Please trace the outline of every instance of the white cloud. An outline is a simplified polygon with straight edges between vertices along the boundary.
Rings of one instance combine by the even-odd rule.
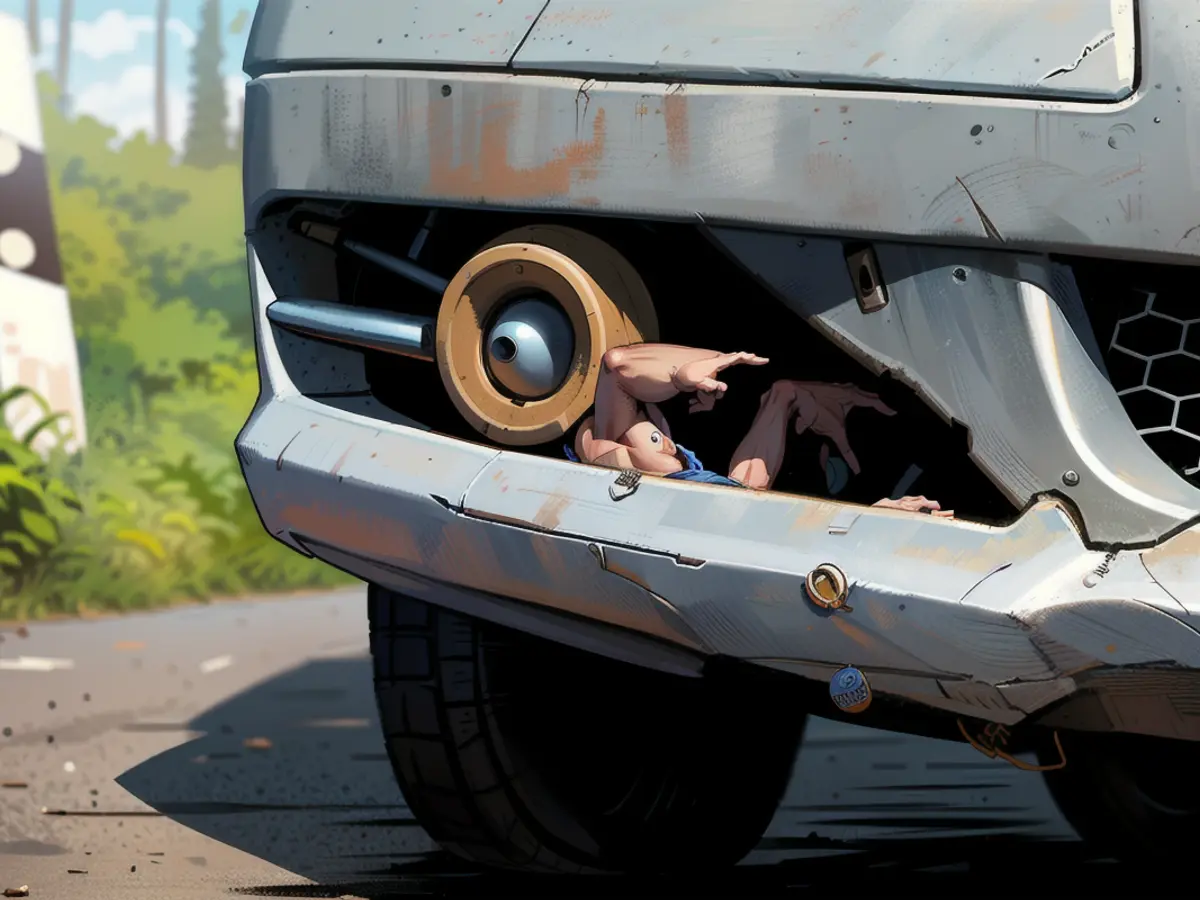
[[[72,53],[81,53],[95,60],[133,52],[142,36],[155,34],[155,19],[148,16],[130,16],[118,9],[109,9],[92,21],[75,20],[72,27]],[[59,35],[57,19],[47,18],[41,22],[42,51],[38,63],[47,66],[54,55],[47,50],[57,46]],[[167,30],[177,38],[184,49],[190,49],[195,43],[196,33],[181,20],[174,18],[167,21]]]
[[[150,136],[154,136],[154,68],[148,65],[136,65],[125,69],[115,81],[95,82],[87,85],[74,98],[74,112],[81,115],[89,115],[116,129],[118,137],[114,143],[120,143],[143,131]],[[176,150],[181,150],[190,116],[190,97],[183,86],[167,84],[168,140]],[[227,124],[231,135],[236,132],[242,112],[241,101],[245,93],[246,78],[242,75],[229,75],[225,79],[228,108]]]
[[[118,131],[118,141],[125,141],[141,130],[153,137],[154,131],[154,68],[148,65],[137,65],[125,69],[115,81],[91,83],[81,90],[74,98],[74,111],[81,115],[90,115]],[[181,149],[189,115],[188,99],[185,91],[177,86],[167,85],[167,120],[169,142],[177,149]]]
[[[155,26],[153,20],[147,16],[131,17],[119,9],[109,9],[92,22],[76,21],[72,28],[72,44],[74,50],[96,60],[106,59],[110,56],[134,52],[142,35],[154,33]]]

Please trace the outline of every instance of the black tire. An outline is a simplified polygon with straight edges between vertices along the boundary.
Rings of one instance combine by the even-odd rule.
[[[369,611],[376,692],[387,749],[399,785],[416,819],[443,848],[482,866],[547,873],[676,871],[731,866],[753,849],[770,822],[788,784],[806,719],[786,676],[733,673],[696,679],[660,674],[477,622],[377,586],[370,586]]]
[[[1191,859],[1200,831],[1200,785],[1195,776],[1195,764],[1200,761],[1200,746],[1193,742],[1144,737],[1139,735],[1071,732],[1060,735],[1068,765],[1062,769],[1044,773],[1045,782],[1061,812],[1083,840],[1097,850],[1115,858],[1145,861],[1151,858],[1165,864]],[[1054,749],[1038,753],[1044,765],[1058,759]]]

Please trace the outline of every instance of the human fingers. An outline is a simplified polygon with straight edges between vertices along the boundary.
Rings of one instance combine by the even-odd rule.
[[[860,388],[852,384],[839,384],[834,387],[833,397],[829,398],[846,412],[853,408],[872,408],[887,416],[896,415],[896,411],[889,406],[875,393]]]
[[[861,473],[861,467],[856,455],[850,445],[843,422],[835,418],[827,417],[826,421],[821,423],[821,428],[814,427],[814,431],[832,440],[837,448],[842,458],[856,475]]]
[[[712,394],[713,393],[718,394],[718,397],[723,395],[728,389],[727,384],[710,377],[699,381],[696,386],[696,391],[700,393]]]
[[[716,371],[720,371],[733,365],[744,364],[757,366],[767,364],[770,359],[748,352],[740,351],[724,355],[719,362]]]
[[[853,405],[857,407],[871,408],[887,416],[893,416],[897,414],[895,410],[882,401],[878,396],[868,394],[862,392],[864,396],[857,397]]]

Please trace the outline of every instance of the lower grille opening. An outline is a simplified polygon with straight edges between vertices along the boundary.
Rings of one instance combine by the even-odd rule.
[[[1200,487],[1200,287],[1200,268],[1146,265],[1088,260],[1062,260],[1072,265],[1111,381],[1138,432],[1155,453],[1184,478]]]

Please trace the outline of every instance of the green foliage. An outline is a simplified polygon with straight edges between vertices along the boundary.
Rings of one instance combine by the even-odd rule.
[[[234,159],[226,128],[228,110],[225,89],[220,70],[223,53],[220,0],[204,0],[201,9],[201,25],[192,54],[192,85],[191,116],[185,140],[184,162],[204,170],[228,163]]]
[[[53,82],[43,78],[43,116],[53,205],[80,353],[88,429],[87,449],[70,456],[62,447],[61,418],[22,387],[0,395],[0,620],[86,610],[146,608],[182,599],[331,585],[349,581],[342,573],[294,552],[265,533],[242,480],[232,443],[256,398],[258,388],[241,223],[239,167],[230,163],[206,169],[172,164],[169,150],[139,137],[113,151],[113,132],[91,118],[65,119],[57,110]],[[18,402],[37,403],[43,414],[19,436],[3,425],[5,409]],[[31,449],[34,437],[60,439],[48,456]]]
[[[9,580],[12,590],[19,591],[27,588],[34,573],[61,560],[70,550],[65,547],[64,529],[81,508],[78,497],[31,447],[37,435],[54,430],[61,417],[53,413],[42,399],[23,387],[14,387],[0,393],[0,419],[5,417],[10,406],[22,397],[32,400],[40,407],[41,417],[19,437],[6,428],[0,429],[0,572]]]

